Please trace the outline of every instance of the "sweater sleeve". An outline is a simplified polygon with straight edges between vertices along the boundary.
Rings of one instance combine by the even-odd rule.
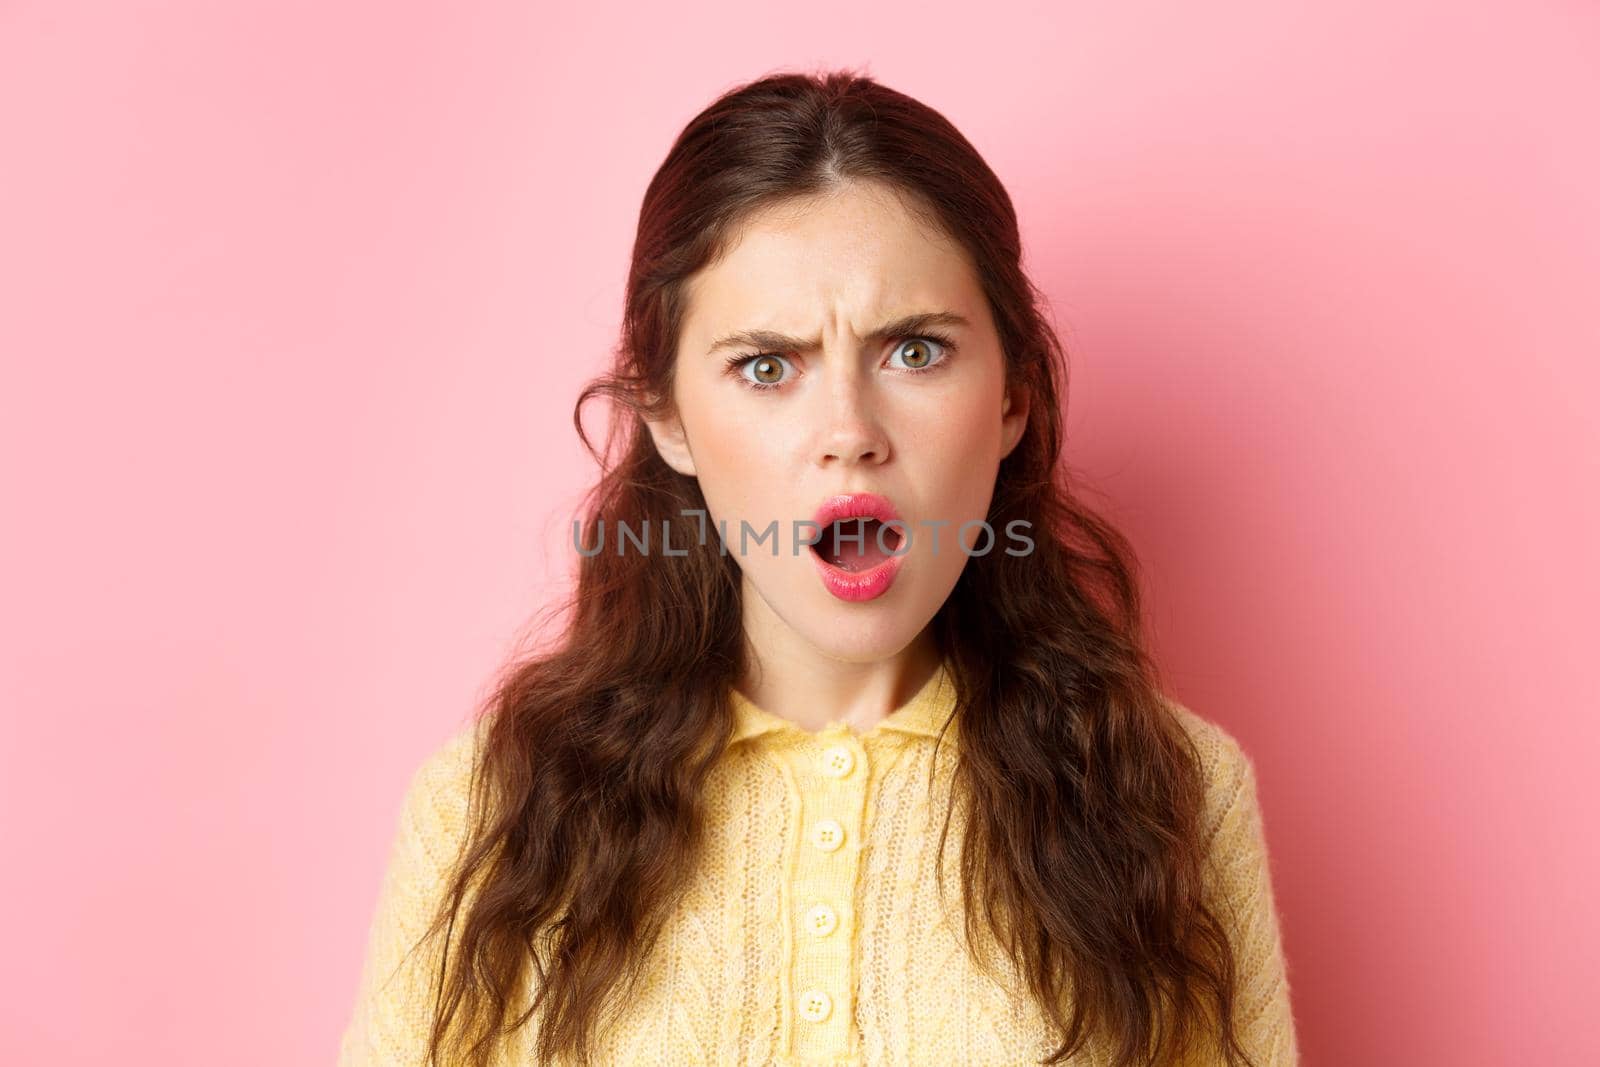
[[[1204,830],[1209,838],[1207,878],[1212,908],[1227,930],[1234,950],[1238,981],[1234,1017],[1237,1035],[1256,1067],[1295,1067],[1299,1056],[1286,967],[1254,767],[1248,755],[1230,735],[1212,725],[1210,741],[1213,750]]]
[[[430,1031],[444,929],[417,948],[444,896],[466,834],[472,729],[463,729],[432,754],[415,770],[403,797],[368,934],[353,1009],[341,1038],[337,1067],[422,1067]]]

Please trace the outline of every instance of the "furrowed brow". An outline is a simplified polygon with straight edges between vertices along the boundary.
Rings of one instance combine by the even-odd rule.
[[[745,330],[729,334],[717,340],[708,350],[708,355],[726,347],[741,347],[763,352],[810,351],[821,347],[820,338],[806,339],[766,330]],[[953,327],[970,325],[967,319],[957,313],[943,311],[910,314],[885,324],[870,332],[866,340],[879,342],[898,337],[915,335],[921,331],[940,326]]]

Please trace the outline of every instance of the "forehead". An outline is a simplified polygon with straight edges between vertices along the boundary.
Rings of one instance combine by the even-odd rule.
[[[842,312],[856,329],[867,329],[896,314],[939,309],[972,312],[981,300],[981,287],[965,249],[887,187],[875,183],[853,182],[818,196],[781,202],[753,213],[737,229],[721,257],[692,277],[686,287],[685,337],[732,329],[764,328],[811,333],[822,319]]]

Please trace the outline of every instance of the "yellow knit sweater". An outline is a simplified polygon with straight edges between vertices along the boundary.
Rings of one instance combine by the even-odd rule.
[[[952,723],[940,748],[931,805],[926,780],[938,729],[954,706],[953,686],[942,668],[913,699],[864,733],[837,721],[814,733],[771,714],[734,691],[735,737],[708,783],[708,849],[686,898],[668,922],[641,990],[599,1034],[599,1063],[878,1067],[882,1065],[1023,1065],[1041,1060],[1052,1046],[1048,1027],[998,950],[985,957],[1006,983],[998,984],[968,959],[959,915],[940,910],[934,868],[940,825],[949,796],[952,740],[959,744],[959,723]],[[426,928],[464,835],[468,780],[477,730],[465,726],[421,765],[408,787],[370,931],[354,1009],[342,1038],[338,1067],[422,1067],[439,950],[402,957]],[[1297,1064],[1297,1045],[1252,763],[1235,740],[1221,728],[1174,703],[1174,711],[1198,743],[1209,785],[1202,829],[1209,846],[1215,911],[1228,924],[1242,978],[1236,1016],[1242,1039],[1258,1067]],[[951,904],[962,900],[958,876],[961,815],[957,808],[946,845],[945,893]],[[533,1019],[504,1053],[505,1064],[531,1067]],[[1092,1047],[1069,1062],[1078,1067],[1109,1062]]]

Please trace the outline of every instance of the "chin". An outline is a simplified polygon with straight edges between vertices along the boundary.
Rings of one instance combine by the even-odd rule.
[[[892,636],[884,635],[875,640],[867,641],[854,641],[842,640],[838,630],[827,630],[809,636],[810,641],[820,653],[841,663],[860,664],[879,663],[892,658],[904,651],[919,631],[912,628],[905,633]]]
[[[809,599],[803,614],[805,621],[800,630],[814,647],[840,662],[865,663],[882,661],[902,653],[925,628],[932,617],[933,611],[921,612],[918,604],[908,596],[902,599],[891,596],[864,603],[840,602],[825,592],[820,595],[820,607],[815,598]],[[912,593],[909,588],[892,592]]]
[[[916,579],[922,576],[906,573],[883,596],[856,602],[840,599],[828,591],[807,562],[806,572],[767,576],[779,579],[773,596],[751,586],[749,574],[746,578],[746,593],[761,596],[778,622],[820,653],[843,663],[877,663],[902,653],[923,632],[943,600],[930,603],[928,593]]]

